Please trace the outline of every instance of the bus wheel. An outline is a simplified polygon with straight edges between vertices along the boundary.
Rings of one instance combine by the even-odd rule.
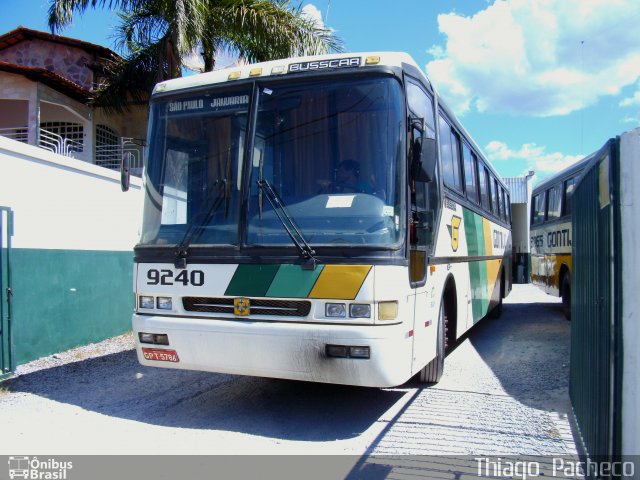
[[[562,306],[563,312],[567,320],[571,321],[571,288],[570,275],[568,272],[563,276],[562,285]]]
[[[419,379],[420,383],[431,384],[438,383],[444,371],[444,363],[446,347],[446,328],[447,318],[444,312],[444,297],[441,302],[438,321],[436,357],[432,360],[424,367],[421,370],[419,374]]]

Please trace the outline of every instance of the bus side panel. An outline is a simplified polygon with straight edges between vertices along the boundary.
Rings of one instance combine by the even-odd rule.
[[[571,222],[555,222],[551,224],[532,227],[531,236],[531,273],[532,283],[538,286],[546,293],[558,296],[560,295],[560,275],[563,265],[571,272]]]
[[[437,318],[437,314],[433,315],[434,309],[430,304],[431,297],[428,291],[428,284],[418,289],[411,289],[409,281],[409,274],[406,266],[386,266],[376,265],[375,270],[375,280],[374,295],[376,302],[385,301],[398,301],[398,317],[401,321],[407,338],[411,339],[410,347],[412,351],[411,361],[406,367],[413,375],[432,358],[435,356],[435,348],[436,332],[435,328],[428,328],[424,326],[430,319],[432,326]],[[378,325],[385,322],[377,320]]]
[[[501,289],[497,288],[502,272],[505,280],[504,290],[505,294],[511,289],[508,280],[510,273],[511,234],[510,230],[467,208],[446,197],[442,214],[442,219],[437,237],[436,254],[433,262],[437,264],[444,260],[443,265],[435,268],[445,270],[445,276],[434,283],[440,286],[438,299],[441,298],[447,276],[453,276],[457,304],[456,319],[448,319],[456,321],[456,338],[460,336],[481,319],[500,302]]]

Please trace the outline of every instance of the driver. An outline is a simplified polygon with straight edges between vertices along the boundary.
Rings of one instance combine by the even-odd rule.
[[[331,189],[332,193],[372,193],[371,187],[365,182],[360,181],[360,166],[358,162],[351,159],[342,161],[338,164],[334,172],[334,181]]]

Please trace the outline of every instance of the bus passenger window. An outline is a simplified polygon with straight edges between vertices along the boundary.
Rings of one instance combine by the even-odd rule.
[[[543,223],[545,219],[546,203],[546,191],[535,196],[533,200],[532,220],[532,224],[536,224]]]
[[[462,147],[464,163],[464,172],[467,198],[475,203],[478,203],[478,196],[477,181],[476,168],[477,160],[474,154],[470,150],[466,143],[462,143]]]
[[[571,200],[573,192],[575,188],[576,182],[576,177],[572,177],[564,182],[562,216],[569,215],[571,214]]]
[[[498,197],[497,182],[494,178],[491,177],[489,182],[491,187],[492,210],[493,212],[496,216],[500,216],[498,201]]]
[[[443,178],[445,185],[462,193],[462,182],[459,157],[459,141],[458,136],[454,133],[445,119],[441,115],[439,118],[440,140],[440,144],[442,164]]]
[[[490,212],[490,206],[488,184],[488,174],[486,169],[479,161],[478,166],[479,177],[480,191],[481,203],[486,211]]]
[[[561,211],[560,206],[561,194],[562,194],[560,185],[556,185],[547,191],[548,205],[547,220],[553,220],[559,218]]]

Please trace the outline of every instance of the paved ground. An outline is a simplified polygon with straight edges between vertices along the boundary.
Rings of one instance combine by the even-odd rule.
[[[410,383],[399,388],[381,390],[140,367],[127,337],[117,340],[126,347],[120,352],[86,358],[88,349],[67,352],[53,359],[19,368],[20,376],[0,386],[1,431],[0,454],[21,455],[45,453],[51,455],[74,454],[354,454],[354,465],[362,454],[458,454],[483,455],[532,454],[562,455],[576,453],[567,418],[570,407],[568,399],[569,324],[561,315],[559,301],[538,291],[534,286],[516,286],[506,301],[501,319],[486,319],[447,357],[444,377],[437,386],[422,389]]]

